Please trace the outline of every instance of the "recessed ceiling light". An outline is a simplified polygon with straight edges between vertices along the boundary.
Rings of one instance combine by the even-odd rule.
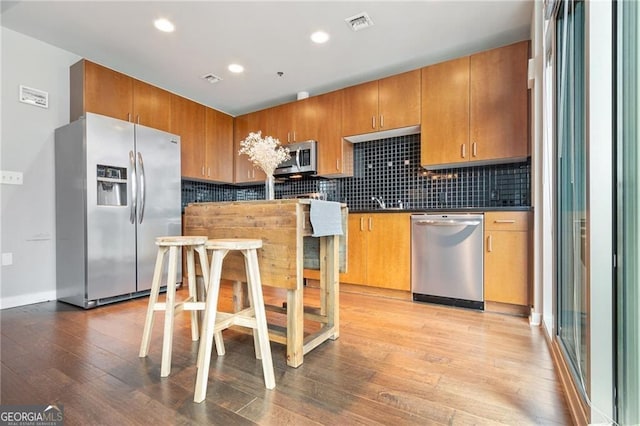
[[[165,32],[173,32],[175,28],[174,24],[168,20],[164,18],[159,18],[161,19],[156,19],[154,22],[154,26],[159,30]]]
[[[315,43],[320,44],[324,43],[328,41],[330,37],[329,34],[323,31],[317,31],[310,35],[311,40]]]
[[[227,69],[233,73],[241,73],[244,71],[244,67],[242,65],[236,64],[230,64]]]

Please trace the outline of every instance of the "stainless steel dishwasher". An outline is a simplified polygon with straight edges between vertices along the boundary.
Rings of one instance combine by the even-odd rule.
[[[414,301],[430,302],[483,310],[484,306],[483,277],[483,214],[414,214],[411,219],[411,286]]]

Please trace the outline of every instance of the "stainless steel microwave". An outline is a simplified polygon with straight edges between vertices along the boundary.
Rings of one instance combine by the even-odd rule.
[[[295,175],[312,175],[317,173],[317,141],[310,140],[308,141],[293,143],[286,145],[289,150],[291,158],[279,164],[275,171],[274,175],[280,177],[285,177]]]

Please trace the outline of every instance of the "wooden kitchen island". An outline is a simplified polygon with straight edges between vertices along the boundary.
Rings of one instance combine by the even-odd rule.
[[[295,367],[302,365],[304,355],[328,339],[336,340],[339,336],[339,285],[340,257],[346,258],[346,232],[347,206],[342,204],[340,209],[345,237],[341,240],[338,234],[318,237],[319,245],[305,244],[305,237],[311,237],[313,233],[310,217],[311,200],[287,200],[219,202],[190,204],[185,210],[183,227],[185,235],[203,235],[212,238],[258,238],[263,240],[263,248],[258,250],[258,254],[262,285],[286,289],[286,303],[281,306],[267,306],[267,310],[286,314],[286,330],[270,327],[270,340],[286,345],[287,365]],[[317,258],[316,264],[320,271],[320,308],[311,308],[303,306],[304,277],[305,258]],[[234,301],[242,300],[240,283],[246,281],[243,257],[238,253],[229,253],[224,262],[222,278],[234,282]],[[321,329],[304,337],[304,319],[321,323]]]

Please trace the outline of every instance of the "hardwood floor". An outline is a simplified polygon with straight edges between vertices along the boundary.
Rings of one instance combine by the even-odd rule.
[[[206,401],[200,404],[193,403],[197,343],[191,341],[187,312],[176,319],[171,376],[160,379],[162,317],[157,315],[149,357],[138,358],[147,297],[86,311],[62,303],[50,302],[0,311],[1,339],[1,404],[63,404],[66,425],[195,424],[251,424],[334,425],[479,424],[540,425],[571,424],[542,330],[530,327],[525,318],[458,309],[342,291],[340,299],[341,336],[338,340],[326,342],[304,357],[304,364],[297,369],[286,367],[284,346],[271,343],[277,387],[269,392],[264,386],[260,360],[255,360],[251,336],[234,330],[225,331],[226,356],[213,355]],[[277,290],[265,287],[265,299],[270,303],[286,300]],[[220,307],[231,310],[230,290],[225,285]],[[317,298],[317,289],[308,288],[304,300],[311,305]],[[284,319],[269,312],[270,321],[284,323]]]

